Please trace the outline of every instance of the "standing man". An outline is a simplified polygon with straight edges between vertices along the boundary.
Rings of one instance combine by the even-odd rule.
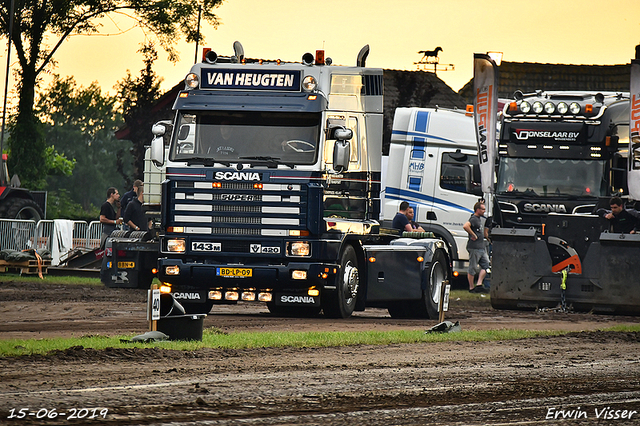
[[[131,230],[138,231],[142,230],[147,231],[148,230],[147,221],[145,217],[144,213],[142,209],[143,201],[143,187],[141,186],[136,188],[137,198],[134,198],[128,205],[126,210],[124,214],[124,222],[128,225]]]
[[[392,223],[392,228],[399,230],[400,234],[405,231],[408,232],[413,232],[411,225],[407,216],[407,211],[409,208],[409,203],[405,201],[400,203],[399,210],[395,216]]]
[[[121,198],[120,202],[121,208],[121,212],[124,214],[126,211],[127,206],[133,199],[137,198],[137,188],[143,187],[143,183],[140,179],[136,179],[133,184],[132,189],[124,194]]]
[[[486,275],[486,271],[490,266],[489,258],[485,249],[484,242],[485,238],[488,238],[488,230],[485,226],[486,219],[484,215],[486,209],[484,202],[480,201],[474,204],[474,211],[469,220],[463,225],[463,229],[468,233],[467,249],[469,253],[469,266],[468,273],[469,291],[479,293],[486,292],[482,284]],[[478,286],[474,285],[475,276],[478,271],[479,266],[478,281]]]
[[[118,191],[114,186],[107,189],[107,199],[101,207],[99,220],[103,225],[100,248],[103,249],[106,240],[116,227],[116,225],[122,224],[122,220],[119,216],[120,207],[119,206],[120,195]]]

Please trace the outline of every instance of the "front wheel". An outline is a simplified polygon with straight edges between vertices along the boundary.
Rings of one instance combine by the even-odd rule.
[[[439,249],[434,253],[428,273],[428,279],[426,291],[424,289],[420,307],[421,314],[427,314],[428,318],[433,319],[439,319],[439,304],[442,287],[448,279],[448,268],[446,255],[445,255],[443,250]]]
[[[352,245],[347,245],[344,250],[341,257],[341,262],[340,275],[337,280],[336,285],[337,288],[334,294],[329,294],[324,298],[323,307],[324,315],[331,318],[348,318],[353,312],[355,308],[357,296],[360,285],[360,275],[357,257],[355,250]]]

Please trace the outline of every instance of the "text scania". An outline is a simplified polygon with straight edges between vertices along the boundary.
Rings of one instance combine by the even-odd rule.
[[[543,212],[547,213],[551,212],[562,213],[566,213],[567,211],[565,205],[561,204],[549,204],[526,203],[524,206],[524,212]]]
[[[196,300],[200,300],[201,298],[199,293],[185,293],[175,292],[177,293],[173,293],[174,298],[177,299]]]
[[[309,296],[288,296],[284,295],[279,299],[283,303],[294,303],[313,304],[315,303],[315,299],[313,297]]]
[[[239,180],[254,181],[258,181],[261,179],[259,173],[243,172],[222,172],[220,171],[215,173],[215,179],[220,180]]]

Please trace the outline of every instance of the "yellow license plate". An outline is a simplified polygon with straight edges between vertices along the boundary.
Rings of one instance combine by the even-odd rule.
[[[226,277],[243,278],[252,276],[252,269],[248,268],[217,268],[217,275],[219,276]]]
[[[118,262],[117,265],[118,269],[128,269],[135,268],[135,262]]]

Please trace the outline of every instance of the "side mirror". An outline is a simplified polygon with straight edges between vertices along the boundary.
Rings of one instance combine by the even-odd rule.
[[[163,136],[164,136],[166,129],[164,125],[159,124],[155,124],[152,128],[152,132],[154,137],[151,143],[151,159],[155,166],[159,167],[163,166],[164,162],[164,151],[165,153]]]
[[[329,128],[327,140],[348,140],[352,139],[353,135],[353,131],[342,126],[333,126]]]
[[[348,170],[348,168],[350,157],[350,142],[347,140],[336,140],[334,145],[333,156],[333,168],[336,172],[340,173]]]

